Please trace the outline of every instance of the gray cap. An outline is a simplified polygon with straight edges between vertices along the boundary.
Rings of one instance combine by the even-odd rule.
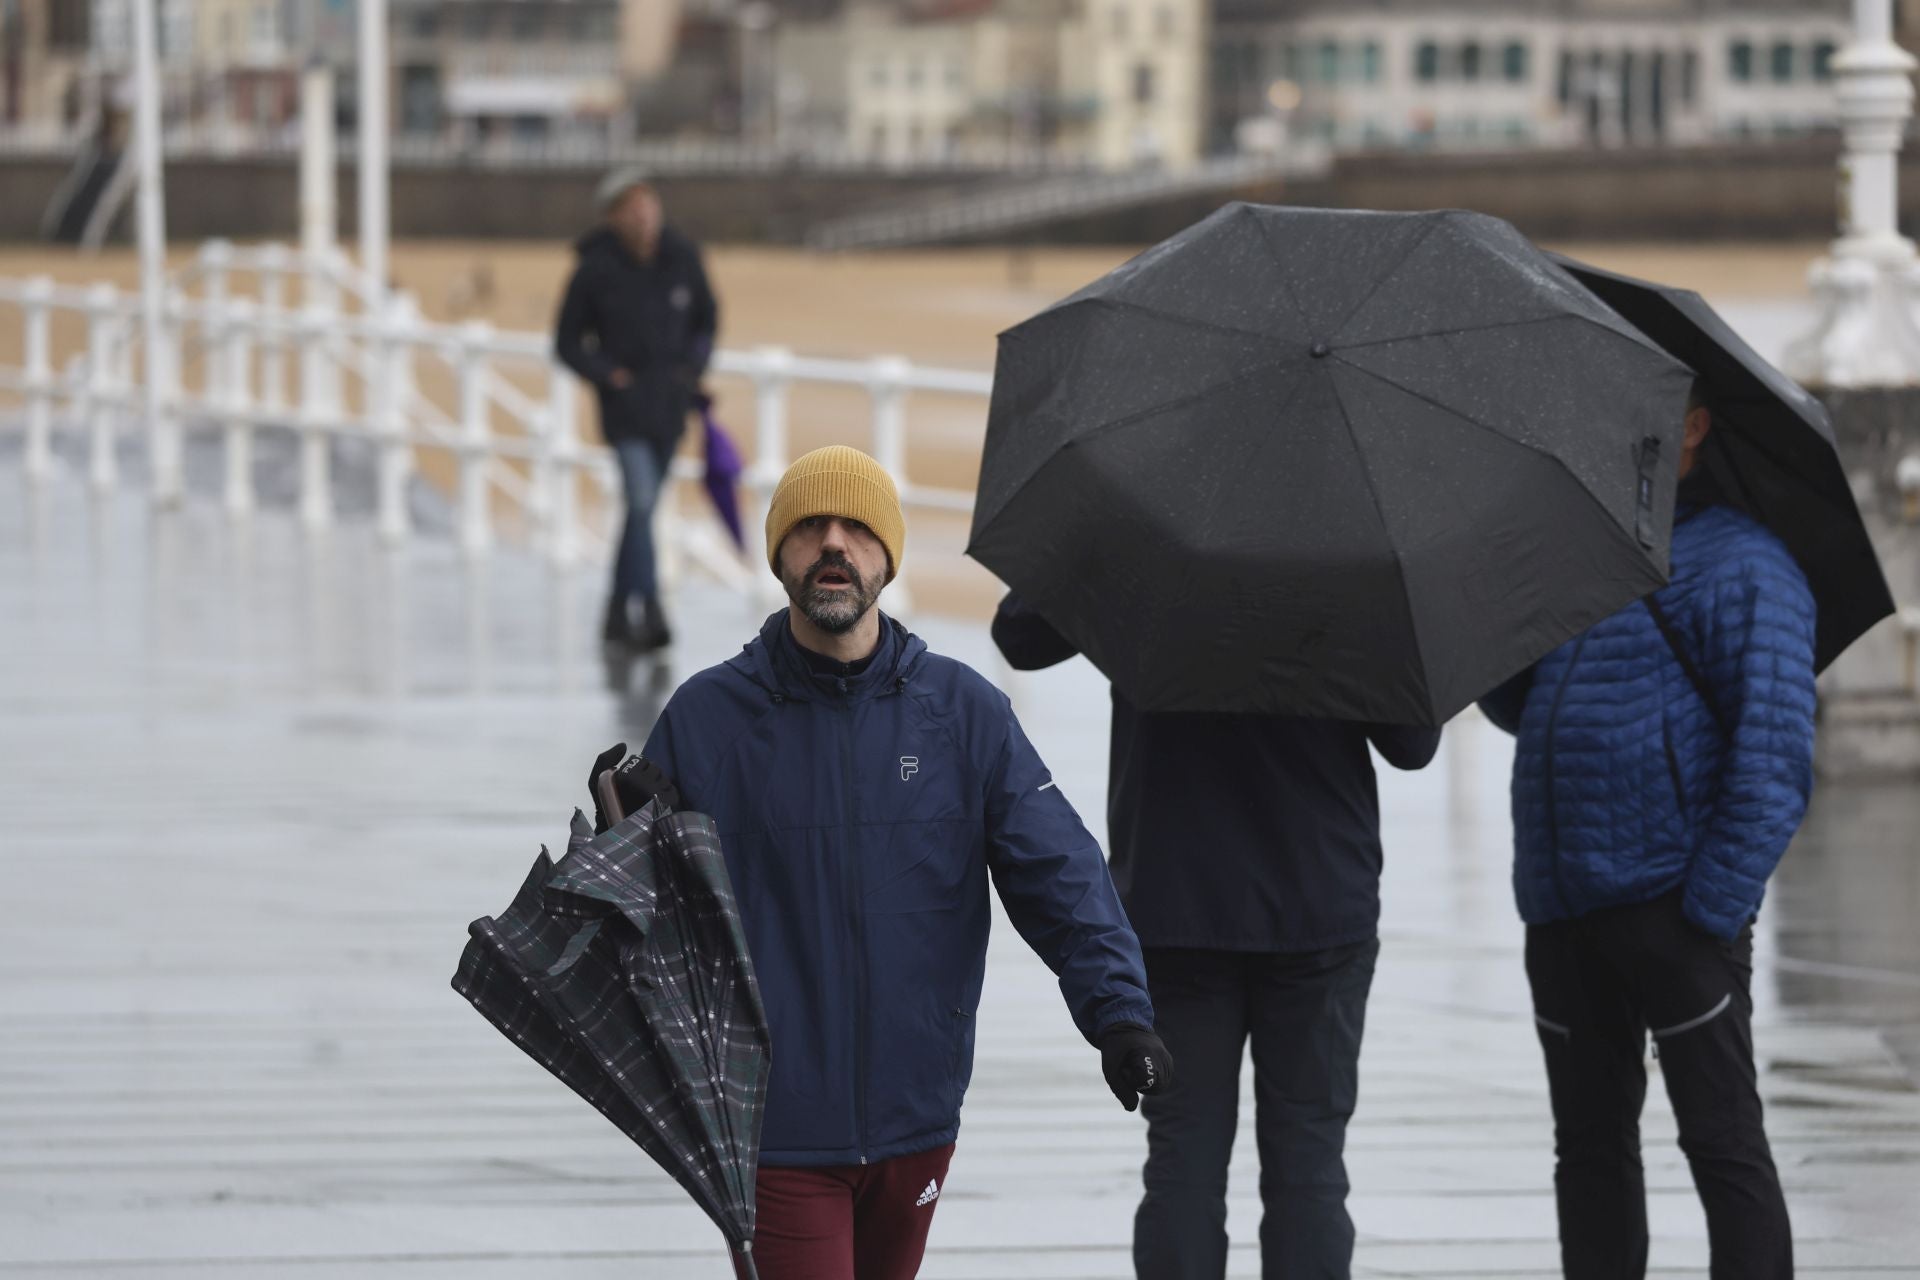
[[[636,165],[627,165],[612,170],[602,179],[596,190],[596,206],[603,211],[610,208],[629,191],[636,187],[651,185],[650,177],[646,170]]]

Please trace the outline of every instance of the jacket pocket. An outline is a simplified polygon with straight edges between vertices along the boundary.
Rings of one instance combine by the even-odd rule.
[[[1661,728],[1662,746],[1676,812],[1683,827],[1689,825],[1683,777],[1672,737],[1672,730],[1663,711]]]
[[[972,1037],[973,1015],[956,1006],[952,1011],[952,1051],[948,1074],[949,1084],[949,1110],[956,1113],[960,1107],[972,1073],[969,1047]]]

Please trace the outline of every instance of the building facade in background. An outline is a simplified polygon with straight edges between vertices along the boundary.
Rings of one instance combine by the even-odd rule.
[[[393,128],[406,137],[480,146],[495,140],[616,145],[642,138],[736,142],[798,159],[832,156],[897,166],[1015,158],[1109,169],[1187,167],[1205,156],[1286,149],[1304,141],[1346,151],[1665,146],[1783,138],[1831,130],[1836,110],[1832,61],[1849,36],[1848,0],[390,0]],[[339,126],[352,131],[356,93],[355,0],[156,0],[168,128],[236,146],[285,142],[294,134],[299,66],[315,55],[339,69]],[[60,137],[97,128],[129,102],[131,0],[0,0],[0,128]],[[1920,0],[1897,6],[1902,36],[1920,27]]]
[[[916,4],[865,1],[824,22],[784,24],[775,37],[776,132],[894,165],[996,153],[1039,155],[1112,169],[1142,166],[1185,167],[1201,155],[1205,117],[1203,74],[1209,11],[1207,0],[926,0]]]
[[[1496,147],[1658,146],[1799,135],[1832,128],[1835,114],[1831,60],[1850,32],[1845,0],[1560,0],[1479,4],[1415,0],[1273,3],[1269,0],[1219,0],[1210,53],[1207,149],[1226,153],[1266,139],[1309,136],[1341,149],[1463,150]]]

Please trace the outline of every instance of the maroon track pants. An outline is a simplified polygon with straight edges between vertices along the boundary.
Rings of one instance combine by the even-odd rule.
[[[760,1167],[756,1180],[757,1224],[752,1254],[760,1280],[914,1280],[922,1260],[929,1230],[954,1147],[949,1145],[864,1166],[824,1167]]]

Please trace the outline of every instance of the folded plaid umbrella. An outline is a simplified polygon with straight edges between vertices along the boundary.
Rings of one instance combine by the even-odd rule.
[[[723,1231],[742,1276],[753,1277],[754,1185],[770,1053],[768,1026],[716,832],[702,814],[669,814],[656,802],[597,837],[576,812],[567,854],[556,866],[543,850],[506,913],[476,920],[452,985],[501,1031],[611,1120],[680,1183]]]

